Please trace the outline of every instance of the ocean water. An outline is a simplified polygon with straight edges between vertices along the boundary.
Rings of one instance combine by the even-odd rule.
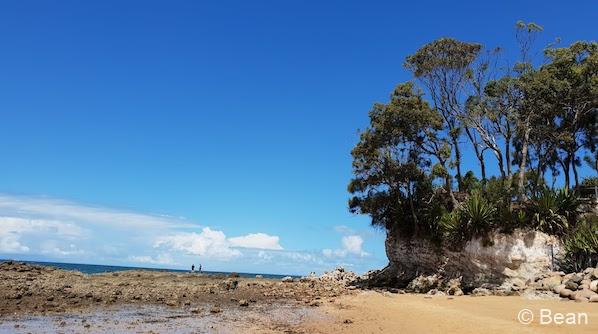
[[[105,265],[85,264],[67,263],[49,262],[27,261],[13,260],[11,261],[54,267],[66,270],[77,271],[88,274],[93,274],[132,270],[143,270],[169,272],[190,272],[189,270],[167,269],[152,268],[136,267],[114,266]],[[261,275],[265,278],[274,279],[280,279],[286,276],[297,277],[300,276],[288,275],[283,275],[259,273],[243,273],[239,272],[239,277],[253,278],[257,275]],[[230,272],[202,271],[201,273],[205,275],[223,276],[227,276],[231,274]],[[0,262],[10,261],[6,259],[7,260],[0,260]]]

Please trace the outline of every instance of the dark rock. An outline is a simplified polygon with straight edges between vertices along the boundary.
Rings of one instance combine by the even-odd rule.
[[[580,274],[577,274],[573,275],[570,279],[570,281],[572,281],[577,284],[580,284],[583,279],[583,276],[579,275]]]
[[[578,288],[578,284],[576,283],[571,279],[566,282],[565,283],[565,288],[571,290],[577,290]]]

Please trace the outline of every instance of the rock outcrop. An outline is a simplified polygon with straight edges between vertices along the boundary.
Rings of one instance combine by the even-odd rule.
[[[536,278],[545,273],[556,270],[556,266],[563,253],[561,245],[558,239],[541,232],[525,230],[516,230],[511,234],[495,233],[490,236],[490,244],[484,242],[480,239],[473,239],[469,241],[459,250],[454,250],[448,245],[435,245],[428,240],[402,238],[395,233],[389,231],[386,241],[386,252],[389,259],[389,265],[379,272],[370,274],[370,285],[405,287],[420,275],[428,276],[435,275],[446,280],[453,278],[460,278],[463,290],[470,291],[477,287],[492,288],[500,287],[508,291],[521,289]]]

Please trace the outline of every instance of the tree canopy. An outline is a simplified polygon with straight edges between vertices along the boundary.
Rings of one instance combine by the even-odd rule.
[[[370,125],[360,133],[359,141],[352,151],[354,176],[347,188],[352,195],[348,205],[352,212],[371,215],[373,225],[399,230],[409,235],[436,237],[462,221],[474,222],[493,216],[485,228],[500,221],[503,228],[527,224],[562,231],[549,223],[568,221],[573,218],[568,207],[549,211],[540,210],[541,198],[548,202],[547,190],[557,176],[564,179],[565,195],[554,195],[555,201],[567,202],[568,190],[581,183],[578,170],[584,161],[598,173],[596,142],[598,122],[598,46],[596,42],[579,41],[565,47],[548,46],[544,51],[545,62],[536,67],[530,55],[534,41],[543,28],[534,23],[517,22],[516,35],[521,56],[509,66],[498,66],[501,55],[499,48],[485,49],[481,44],[443,38],[428,43],[406,58],[404,66],[412,72],[414,80],[398,84],[386,103],[375,103],[369,113]],[[468,144],[478,161],[480,179],[471,171],[463,171],[462,154]],[[493,156],[497,173],[487,175],[487,153]],[[546,212],[559,213],[563,218],[548,217]]]

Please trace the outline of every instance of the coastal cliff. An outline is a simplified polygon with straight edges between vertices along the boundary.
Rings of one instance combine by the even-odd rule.
[[[392,231],[388,232],[385,244],[389,265],[375,276],[374,284],[388,285],[403,287],[420,275],[436,275],[444,279],[461,278],[461,284],[466,290],[481,286],[500,287],[507,290],[516,289],[518,285],[524,285],[531,280],[545,273],[557,270],[558,261],[563,255],[563,248],[558,238],[536,231],[518,229],[509,234],[494,232],[489,237],[489,243],[477,238],[471,240],[458,250],[454,250],[446,244],[436,245],[425,239],[404,238]]]

